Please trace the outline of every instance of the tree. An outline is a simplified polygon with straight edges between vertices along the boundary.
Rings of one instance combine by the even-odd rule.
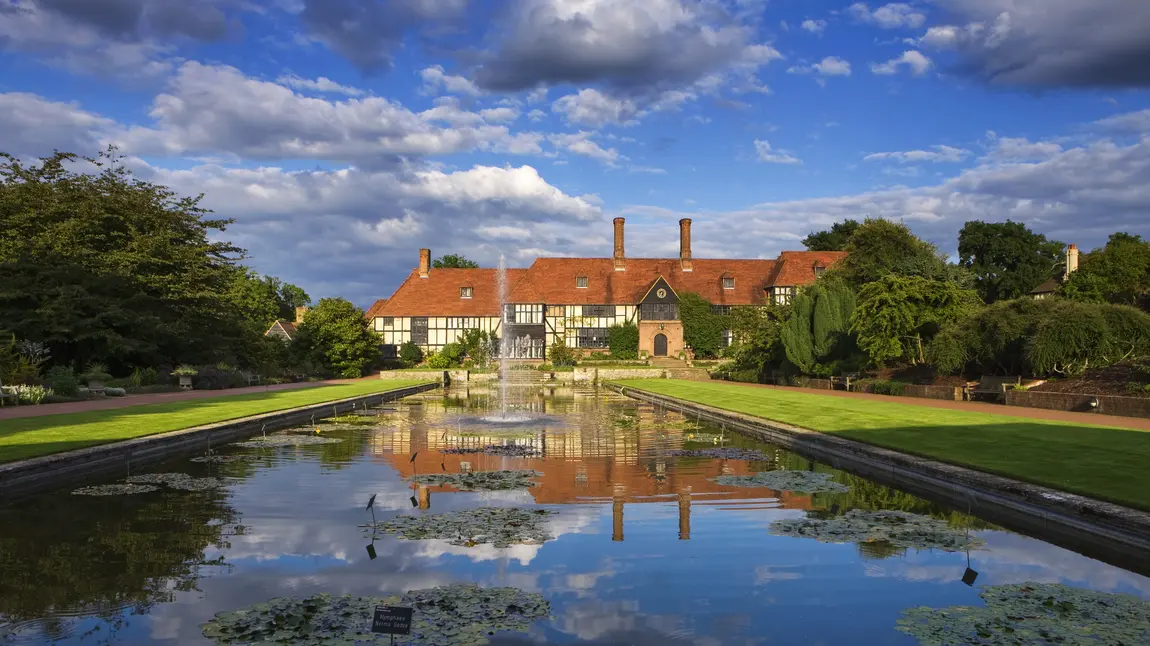
[[[611,326],[608,330],[608,345],[612,359],[631,360],[638,358],[639,331],[637,326],[632,323]]]
[[[915,276],[940,280],[954,277],[943,254],[934,245],[916,237],[905,224],[884,219],[867,219],[858,226],[843,248],[849,254],[834,268],[847,282],[856,287],[879,280],[891,273],[900,276]]]
[[[857,306],[851,318],[851,331],[857,334],[858,346],[867,353],[876,365],[890,359],[901,359],[917,364],[926,362],[925,346],[941,327],[977,310],[981,303],[977,293],[959,286],[953,282],[922,277],[889,274],[882,279],[866,284],[860,292]]]
[[[781,337],[787,357],[804,374],[833,374],[837,367],[836,362],[847,358],[854,353],[855,345],[850,336],[850,318],[855,306],[854,293],[844,286],[831,284],[825,285],[821,281],[796,295],[792,303],[791,311],[781,329]]]
[[[735,361],[736,368],[740,370],[752,371],[756,377],[761,377],[770,365],[782,360],[785,355],[781,341],[781,332],[782,324],[790,307],[768,304],[761,306],[749,306],[732,308],[730,318],[735,344],[728,350]]]
[[[855,220],[850,219],[834,223],[829,231],[812,232],[801,242],[809,251],[841,251],[845,249],[848,240],[853,235],[861,224]]]
[[[684,341],[694,352],[696,356],[700,358],[717,356],[722,347],[724,331],[730,327],[726,316],[714,314],[710,303],[697,294],[687,292],[679,296],[679,310],[684,332]]]
[[[454,254],[447,254],[433,261],[433,268],[464,268],[462,269],[478,268],[479,264],[464,257],[465,256]]]
[[[362,376],[364,370],[372,365],[380,356],[379,337],[371,330],[362,310],[343,298],[325,298],[320,301],[297,326],[298,336],[295,342],[313,357],[321,361],[335,373],[345,378],[356,378]]]
[[[1041,283],[1058,275],[1063,262],[1063,246],[1061,242],[1047,240],[1044,235],[1032,232],[1024,224],[1008,221],[1001,223],[989,223],[978,221],[967,221],[959,234],[958,249],[961,265],[971,270],[975,277],[975,288],[987,303],[1024,296]]]
[[[1062,293],[1067,297],[1076,300],[1099,301],[1136,306],[1150,310],[1150,244],[1139,236],[1125,233],[1114,233],[1109,238],[1105,246],[1082,256],[1079,270],[1073,273],[1063,287]]]

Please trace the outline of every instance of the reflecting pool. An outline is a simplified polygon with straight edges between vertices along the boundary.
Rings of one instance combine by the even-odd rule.
[[[70,488],[0,508],[0,643],[125,644],[210,644],[201,627],[219,612],[242,609],[275,597],[305,597],[319,593],[385,597],[461,583],[539,594],[549,605],[549,616],[489,637],[492,644],[917,644],[919,640],[895,628],[904,611],[914,607],[983,606],[979,593],[990,586],[1028,582],[1053,583],[1150,599],[1150,579],[831,468],[794,454],[603,390],[558,388],[526,394],[515,413],[536,418],[502,425],[486,418],[494,394],[478,390],[436,391],[385,405],[368,415],[298,430],[294,437],[337,442],[218,448],[219,460],[176,459],[99,485],[157,472],[223,479],[223,486],[186,491],[179,482],[159,483],[151,492],[106,496],[72,495]],[[813,536],[779,533],[784,520],[835,521],[884,509],[931,517],[958,541],[948,549],[903,547],[886,539],[831,543]],[[497,547],[482,529],[434,538],[401,537],[378,528],[396,518],[509,506],[537,513],[546,539]],[[486,472],[531,470],[530,487],[469,491],[438,481]],[[733,477],[775,470],[795,471],[794,478],[839,485],[812,493],[781,491]]]

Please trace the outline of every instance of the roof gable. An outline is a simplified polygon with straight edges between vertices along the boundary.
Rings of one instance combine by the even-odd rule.
[[[475,316],[490,317],[499,316],[499,295],[498,270],[482,268],[433,268],[426,278],[420,278],[418,271],[413,271],[390,298],[375,312],[375,316],[405,317],[410,316]],[[521,269],[506,269],[506,278],[509,286],[515,284],[527,270]],[[471,287],[471,297],[462,297],[462,287]]]
[[[679,299],[677,293],[667,282],[661,275],[654,282],[643,297],[639,301],[640,304],[649,303],[677,303]]]

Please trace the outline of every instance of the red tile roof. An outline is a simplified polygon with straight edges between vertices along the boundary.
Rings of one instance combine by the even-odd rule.
[[[788,252],[784,251],[780,255],[771,276],[766,281],[766,286],[799,286],[812,283],[816,280],[815,267],[820,264],[827,269],[847,256],[846,252],[830,251],[813,252],[809,251],[799,252]]]
[[[497,276],[497,270],[482,268],[476,269],[432,268],[427,278],[420,278],[418,270],[413,271],[388,301],[375,312],[375,316],[496,316],[500,315]],[[524,269],[507,269],[508,290],[528,271]],[[466,286],[473,287],[472,298],[461,298],[460,288]]]
[[[365,318],[369,321],[381,315],[379,313],[382,309],[389,299],[378,299],[373,303],[365,313]]]

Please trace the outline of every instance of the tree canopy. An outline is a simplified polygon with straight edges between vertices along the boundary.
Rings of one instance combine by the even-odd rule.
[[[380,356],[379,337],[373,332],[364,316],[364,312],[345,299],[339,298],[324,298],[318,303],[297,326],[298,336],[296,341],[302,351],[310,353],[313,358],[330,368],[332,372],[346,378],[359,378]]]
[[[858,303],[851,318],[851,331],[857,334],[858,345],[877,365],[892,359],[903,359],[913,364],[926,363],[925,346],[942,326],[976,311],[982,304],[975,291],[962,288],[952,281],[931,279],[919,276],[903,276],[889,274],[879,280],[866,284],[859,293]]]
[[[967,221],[959,233],[958,244],[960,264],[974,272],[975,288],[986,303],[1016,298],[1027,294],[1036,287],[1060,273],[1063,261],[1063,243],[1049,240],[1043,235],[1032,232],[1023,223],[1009,221],[998,223]]]
[[[845,249],[847,242],[859,227],[860,223],[852,218],[841,222],[835,222],[829,230],[811,233],[801,242],[809,251],[841,251]]]
[[[461,255],[453,254],[447,254],[433,261],[433,268],[479,268],[479,263],[472,261]]]
[[[1063,295],[1074,300],[1131,305],[1150,310],[1150,244],[1139,236],[1126,233],[1114,233],[1104,247],[1083,255],[1078,271],[1072,273],[1062,288]]]
[[[953,277],[945,257],[936,246],[915,236],[906,224],[884,219],[867,218],[852,234],[843,248],[849,255],[841,261],[835,269],[845,280],[856,287],[879,280],[890,274],[902,276],[915,276],[932,279],[943,279]]]

